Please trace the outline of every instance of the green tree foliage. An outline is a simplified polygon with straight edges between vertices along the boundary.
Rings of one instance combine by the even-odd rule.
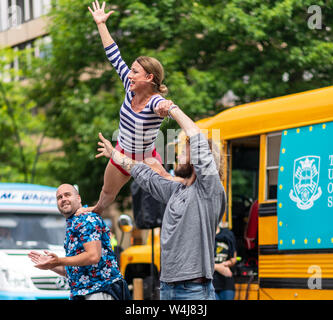
[[[27,51],[16,52],[8,47],[7,49],[0,49],[0,157],[0,182],[20,182],[33,183],[37,181],[43,184],[53,184],[55,181],[48,169],[47,163],[51,160],[50,155],[41,155],[41,149],[47,126],[45,112],[40,112],[35,101],[28,98],[28,88],[22,79],[28,76],[29,72],[27,65],[27,57],[32,55]],[[15,61],[19,62],[20,68],[14,68]]]
[[[333,73],[332,12],[332,1],[315,1],[322,10],[322,24],[319,29],[311,29],[308,22],[311,17],[307,10],[313,3],[309,0],[200,0],[167,0],[151,1],[115,0],[107,5],[107,10],[115,10],[108,21],[108,28],[119,46],[124,60],[130,65],[138,55],[150,55],[159,59],[165,67],[169,97],[195,119],[214,114],[223,110],[222,98],[229,89],[238,97],[237,104],[274,97],[330,85]],[[109,66],[94,22],[87,8],[92,1],[80,0],[57,0],[50,14],[51,22],[49,31],[52,38],[52,51],[50,57],[43,62],[34,76],[36,81],[32,96],[41,105],[49,105],[47,118],[53,136],[62,139],[65,158],[49,164],[59,180],[79,184],[86,201],[96,201],[102,184],[106,160],[94,159],[98,132],[102,131],[105,137],[111,138],[118,125],[119,111],[124,95],[123,88],[116,74]],[[176,127],[174,121],[164,123],[163,128]]]

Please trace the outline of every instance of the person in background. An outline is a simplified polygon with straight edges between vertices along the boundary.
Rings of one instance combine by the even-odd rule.
[[[215,290],[216,300],[233,300],[235,295],[235,287],[233,275],[231,269],[237,262],[236,241],[235,237],[232,231],[228,228],[228,224],[225,222],[221,222],[217,229],[215,241],[215,268],[213,283]]]
[[[110,241],[112,249],[114,252],[116,245],[117,247],[118,243],[116,236],[112,231],[112,223],[111,219],[107,218],[105,219],[104,220],[104,221],[107,226],[110,230],[109,234],[110,238]]]

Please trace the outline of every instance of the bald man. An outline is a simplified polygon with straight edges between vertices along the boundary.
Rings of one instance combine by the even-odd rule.
[[[75,217],[76,211],[82,207],[81,198],[77,190],[71,184],[63,184],[58,187],[56,194],[57,205],[60,212],[66,219],[66,236],[64,246],[66,253],[66,257],[58,257],[56,254],[45,251],[45,255],[39,253],[35,251],[29,253],[30,260],[35,263],[35,267],[44,270],[51,270],[59,274],[68,278],[71,291],[70,299],[75,300],[110,300],[119,299],[115,294],[115,288],[125,285],[127,291],[127,286],[119,270],[115,255],[111,246],[109,234],[110,230],[98,214],[90,212]]]

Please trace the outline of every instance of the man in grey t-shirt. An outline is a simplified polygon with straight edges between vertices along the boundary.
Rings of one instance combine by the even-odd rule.
[[[176,176],[183,178],[183,182],[169,180],[161,176],[144,163],[137,162],[120,153],[112,147],[111,143],[100,134],[100,153],[97,157],[104,155],[111,158],[118,164],[130,173],[141,187],[152,194],[154,198],[166,204],[162,225],[161,238],[161,289],[160,293],[161,299],[172,300],[179,300],[216,299],[212,283],[214,268],[214,250],[216,229],[224,211],[225,203],[225,192],[220,180],[217,162],[211,151],[208,141],[195,124],[180,108],[171,106],[167,111],[178,123],[189,138],[183,151],[178,158],[178,163],[175,170]],[[165,116],[165,109],[155,111]]]

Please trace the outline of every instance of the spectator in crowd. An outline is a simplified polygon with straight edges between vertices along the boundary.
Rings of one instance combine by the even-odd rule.
[[[218,225],[215,241],[215,268],[213,284],[215,289],[216,295],[216,300],[233,300],[235,295],[235,287],[233,275],[231,268],[237,263],[236,241],[235,237],[232,231],[227,227],[227,223],[222,222]]]

